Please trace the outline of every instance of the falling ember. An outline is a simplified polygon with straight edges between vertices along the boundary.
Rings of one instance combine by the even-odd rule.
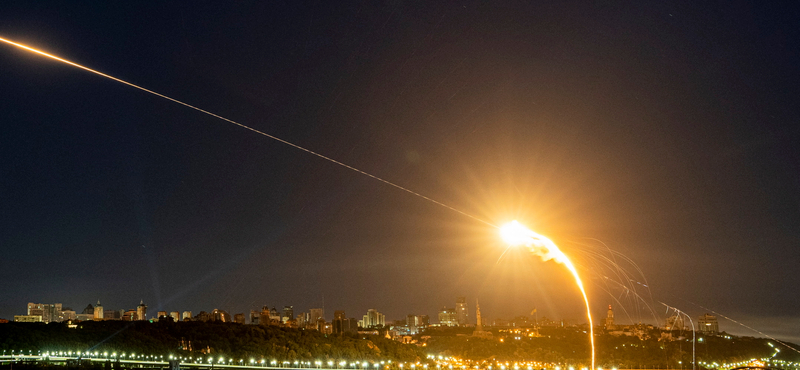
[[[595,352],[593,332],[593,325],[588,298],[580,278],[574,266],[567,256],[558,248],[556,244],[546,237],[532,231],[515,220],[502,226],[500,229],[501,236],[505,242],[511,245],[523,245],[529,248],[532,253],[540,257],[545,261],[552,259],[559,263],[564,264],[572,274],[581,292],[585,302],[589,323],[591,351],[591,369],[595,369]]]

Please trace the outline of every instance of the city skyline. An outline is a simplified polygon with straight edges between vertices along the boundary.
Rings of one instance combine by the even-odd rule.
[[[135,308],[125,309],[110,309],[101,305],[99,300],[94,308],[91,303],[78,314],[76,310],[61,303],[47,304],[28,302],[26,315],[15,315],[11,321],[30,322],[102,321],[109,320],[134,321],[156,321],[170,316],[174,321],[212,320],[245,324],[286,326],[322,330],[317,324],[316,320],[333,325],[334,334],[337,329],[337,320],[353,320],[348,325],[354,325],[357,321],[358,327],[366,329],[376,327],[407,326],[412,334],[417,334],[416,329],[423,321],[425,327],[430,325],[442,327],[474,327],[480,332],[480,324],[461,320],[469,315],[469,311],[444,307],[439,310],[438,322],[430,322],[430,315],[408,314],[398,319],[386,319],[384,314],[373,308],[368,309],[362,320],[348,316],[344,310],[335,310],[329,321],[325,316],[323,308],[311,308],[306,311],[301,311],[295,316],[294,306],[285,306],[280,314],[274,306],[263,305],[262,311],[254,310],[238,313],[218,308],[196,311],[152,311],[147,315],[147,306],[142,300]],[[546,326],[565,326],[586,325],[586,323],[561,317],[553,317],[539,316],[535,308],[529,315],[517,314],[512,317],[482,318],[483,325],[489,327],[526,327],[534,324]],[[668,330],[692,330],[694,324],[687,324],[685,314],[674,312],[662,321],[648,326]],[[641,322],[615,323],[612,305],[608,305],[607,317],[595,321],[595,326],[612,332],[621,331],[623,327],[633,327],[646,324]],[[717,316],[706,313],[698,317],[697,326],[693,328],[698,332],[714,334],[726,331],[720,330]],[[458,296],[455,301],[457,307],[465,303],[466,297]],[[98,315],[97,307],[102,308]],[[481,315],[476,311],[479,321]],[[37,314],[40,319],[33,319]]]
[[[0,317],[11,318],[26,302],[97,302],[114,307],[144,300],[151,311],[207,307],[245,314],[273,301],[305,308],[334,308],[352,314],[374,308],[392,320],[425,313],[433,319],[441,307],[457,309],[454,297],[479,298],[484,317],[510,317],[536,309],[540,316],[581,319],[585,306],[567,270],[505,245],[494,226],[515,220],[550,238],[571,257],[583,277],[594,317],[603,319],[608,303],[617,306],[615,323],[655,321],[666,304],[696,317],[710,312],[733,334],[760,335],[725,320],[725,316],[782,340],[800,341],[796,264],[800,257],[800,155],[797,99],[800,94],[797,5],[735,1],[720,6],[687,2],[608,4],[551,1],[491,4],[469,1],[450,3],[279,3],[248,1],[228,5],[177,3],[74,4],[46,1],[0,4],[0,37],[22,42],[241,123],[400,186],[413,194],[235,125],[76,68],[48,60],[3,43],[0,47],[0,104],[5,131],[0,136],[0,195],[0,281]]]

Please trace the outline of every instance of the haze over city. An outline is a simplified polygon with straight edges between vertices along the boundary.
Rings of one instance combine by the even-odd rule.
[[[593,315],[604,317],[608,304],[625,307],[620,324],[664,319],[663,301],[696,317],[713,310],[782,340],[800,341],[796,264],[800,259],[800,191],[798,6],[793,3],[630,2],[610,5],[573,2],[330,3],[326,2],[142,3],[76,4],[42,1],[0,4],[0,36],[35,47],[219,115],[339,161],[429,198],[420,197],[235,125],[110,80],[5,44],[0,45],[0,104],[4,131],[0,138],[0,247],[0,319],[22,314],[27,303],[60,303],[78,310],[99,299],[106,307],[130,310],[144,300],[152,311],[209,311],[222,308],[231,314],[292,304],[299,312],[322,306],[357,317],[374,308],[393,321],[412,314],[432,316],[460,296],[479,301],[486,317],[507,319],[531,313],[578,323],[585,319],[583,300],[568,270],[504,243],[496,227],[514,219],[551,239],[573,258],[584,279]],[[598,258],[614,250],[636,264],[615,260],[634,275],[625,287],[608,283],[616,277]],[[761,336],[721,317],[719,326],[730,333]]]

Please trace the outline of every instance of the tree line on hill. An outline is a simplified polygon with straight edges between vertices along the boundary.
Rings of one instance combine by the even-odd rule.
[[[535,361],[560,364],[569,364],[578,368],[589,367],[590,347],[587,334],[582,330],[575,328],[544,328],[540,330],[541,337],[527,337],[523,334],[518,336],[496,332],[493,339],[484,339],[463,335],[432,335],[427,341],[427,347],[430,352],[477,361]],[[691,368],[692,354],[692,332],[684,333],[684,337],[674,340],[665,340],[655,331],[644,339],[633,336],[614,336],[606,334],[596,334],[595,339],[597,365],[606,368],[631,368],[646,369]],[[775,342],[764,338],[742,337],[722,335],[718,336],[698,336],[703,341],[698,340],[695,350],[698,366],[700,362],[713,363],[731,363],[773,356],[776,350],[767,343],[780,347]],[[776,357],[789,361],[800,361],[800,356],[796,351],[784,350]]]
[[[75,329],[61,323],[8,323],[0,325],[0,350],[45,351],[87,351],[148,354],[152,355],[224,358],[287,361],[368,361],[425,362],[429,354],[455,357],[477,361],[534,361],[583,367],[589,365],[590,351],[587,333],[577,328],[541,328],[539,338],[494,331],[494,339],[473,338],[469,330],[432,330],[415,337],[417,344],[405,344],[377,335],[326,335],[317,331],[277,327],[216,322],[173,322],[166,320],[155,323],[113,321],[83,322]],[[637,337],[600,334],[595,337],[597,365],[606,368],[691,368],[692,354],[691,331],[687,337],[669,341],[655,333],[642,339]],[[722,335],[718,336],[701,336],[696,345],[697,362],[729,363],[773,356],[780,345],[768,339]],[[784,350],[775,357],[790,361],[800,361],[797,351]]]
[[[9,323],[0,325],[0,350],[45,351],[88,351],[147,354],[167,356],[171,354],[179,356],[206,357],[210,356],[243,359],[292,361],[345,360],[353,361],[390,360],[413,363],[426,357],[418,347],[406,345],[380,336],[326,335],[314,330],[302,330],[269,326],[249,325],[215,322],[180,322],[162,321],[154,323],[142,322],[105,321],[95,322],[91,321],[78,324],[78,328],[71,328],[61,323]],[[193,351],[188,351],[189,343]]]

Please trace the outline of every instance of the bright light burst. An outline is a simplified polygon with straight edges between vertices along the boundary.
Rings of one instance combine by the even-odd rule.
[[[556,244],[546,237],[536,233],[514,220],[504,225],[500,229],[500,235],[506,243],[516,246],[525,246],[534,254],[541,257],[545,261],[552,259],[566,266],[573,276],[582,294],[586,307],[589,324],[591,352],[591,368],[595,369],[595,351],[593,333],[593,325],[588,298],[581,280],[574,266],[567,256],[560,250]]]

